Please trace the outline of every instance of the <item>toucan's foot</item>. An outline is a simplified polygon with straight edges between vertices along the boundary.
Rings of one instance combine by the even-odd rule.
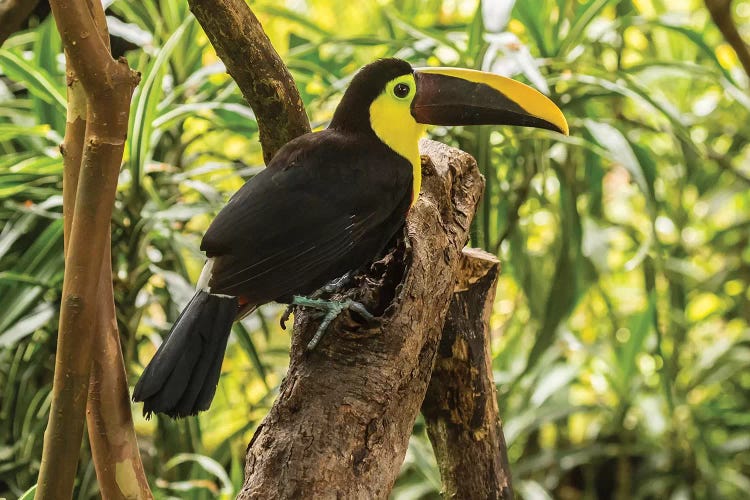
[[[368,322],[372,321],[376,318],[366,309],[364,305],[356,301],[350,299],[346,299],[341,301],[332,301],[320,299],[298,296],[294,296],[292,301],[290,307],[295,305],[308,308],[316,309],[324,313],[324,317],[312,339],[310,341],[307,346],[308,351],[314,350],[317,345],[324,335],[330,323],[344,311],[348,309],[355,312],[364,318]]]
[[[279,323],[282,330],[286,330],[286,323],[289,319],[295,308],[297,304],[291,302],[286,308],[280,319]],[[316,318],[324,317],[327,313],[323,311],[318,310],[310,314]],[[323,300],[321,299],[317,299],[314,297],[305,297],[305,299],[310,300]]]
[[[353,276],[353,272],[350,271],[340,277],[333,280],[316,291],[309,296],[304,297],[298,296],[308,300],[318,300],[323,296],[330,296],[334,294],[339,293],[352,281]],[[281,317],[279,323],[282,329],[286,331],[286,324],[294,310],[296,303],[292,302],[287,307]],[[326,308],[320,316],[325,316],[329,310]]]

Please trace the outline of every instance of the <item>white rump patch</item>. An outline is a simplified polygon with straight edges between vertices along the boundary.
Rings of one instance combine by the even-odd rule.
[[[197,290],[202,290],[210,293],[209,282],[212,276],[212,271],[214,263],[214,258],[209,258],[206,262],[203,268],[196,286]]]
[[[219,297],[228,298],[234,298],[234,296],[227,295],[221,294],[212,294],[210,288],[209,283],[212,276],[212,271],[214,263],[214,258],[209,258],[206,262],[202,270],[198,281],[196,287],[197,291],[204,291],[208,293]]]

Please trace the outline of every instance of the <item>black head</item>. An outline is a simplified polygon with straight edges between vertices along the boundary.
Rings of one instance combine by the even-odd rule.
[[[354,76],[335,112],[331,123],[330,128],[354,131],[370,131],[370,106],[373,102],[384,90],[387,83],[400,76],[413,73],[413,69],[408,62],[394,58],[387,58],[378,60],[365,66]]]
[[[336,110],[330,128],[355,132],[374,131],[379,138],[394,149],[393,143],[404,141],[404,133],[416,144],[417,138],[424,130],[422,125],[474,125],[487,124],[528,126],[548,129],[568,134],[568,125],[561,111],[550,99],[531,87],[496,74],[457,68],[413,68],[405,61],[391,58],[379,60],[361,69],[355,76]]]

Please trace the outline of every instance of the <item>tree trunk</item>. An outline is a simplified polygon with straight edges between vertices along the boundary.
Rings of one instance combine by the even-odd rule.
[[[71,213],[71,202],[64,209],[67,219],[65,271],[50,415],[46,431],[36,494],[37,499],[64,499],[72,496],[83,430],[95,333],[97,326],[100,278],[108,254],[110,220],[127,129],[130,98],[140,76],[131,71],[124,60],[114,61],[100,32],[105,22],[101,4],[94,1],[72,0],[51,0],[50,4],[63,44],[71,71],[69,85],[74,99],[69,103],[66,136],[63,151],[66,167],[71,167],[71,162],[77,162],[81,167],[67,169],[64,178],[68,202],[72,201],[71,193],[75,191],[75,204]],[[129,463],[120,471],[121,475],[139,471],[136,464]],[[85,99],[75,87],[78,81],[81,85]],[[137,487],[125,490],[130,493],[141,490]]]
[[[103,499],[134,498],[145,499],[152,498],[139,452],[130,409],[129,391],[115,315],[115,308],[112,284],[111,251],[111,242],[108,236],[99,279],[99,301],[96,305],[96,331],[93,342],[93,354],[86,414],[87,426],[93,461],[101,494]],[[66,255],[71,232],[86,129],[87,99],[83,87],[68,59],[67,64],[67,85],[68,111],[65,135],[61,150],[64,164],[63,185],[64,241]],[[109,47],[109,36],[103,10],[95,10],[90,8],[101,40]]]
[[[513,498],[506,448],[498,413],[497,398],[492,373],[489,326],[499,269],[499,264],[495,256],[477,249],[464,249],[452,300],[450,305],[430,382],[422,409],[442,477],[444,498],[485,500],[494,499],[509,500]]]
[[[468,154],[431,141],[422,141],[424,184],[420,199],[410,212],[406,225],[407,238],[399,240],[385,257],[373,265],[366,276],[358,279],[359,285],[347,293],[381,318],[381,325],[375,328],[350,331],[353,321],[350,317],[336,320],[314,352],[306,352],[304,348],[319,324],[304,312],[296,315],[289,370],[273,408],[258,428],[248,448],[243,489],[237,498],[387,498],[402,464],[414,422],[425,395],[444,321],[453,292],[456,273],[483,183],[473,158]]]

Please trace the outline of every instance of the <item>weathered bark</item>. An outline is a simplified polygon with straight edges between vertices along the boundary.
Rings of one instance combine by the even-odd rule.
[[[750,49],[741,36],[733,19],[731,10],[732,0],[704,0],[714,22],[721,32],[728,44],[732,47],[744,69],[750,79]]]
[[[297,88],[291,75],[269,40],[260,23],[244,0],[188,0],[190,8],[206,33],[213,46],[255,113],[265,162],[268,163],[282,146],[291,140],[310,131],[310,126]]]
[[[499,263],[495,256],[477,249],[464,249],[453,296],[446,319],[432,375],[422,408],[428,431],[441,473],[444,498],[488,500],[493,499],[512,499],[511,479],[506,447],[498,414],[497,398],[492,373],[489,326],[499,269]]]
[[[14,33],[19,30],[24,23],[29,17],[37,5],[38,0],[0,0],[0,46]]]
[[[444,320],[453,292],[456,271],[483,183],[473,158],[465,153],[431,141],[422,142],[424,181],[420,199],[410,212],[406,226],[408,245],[402,239],[386,257],[372,266],[367,277],[359,278],[359,286],[346,293],[362,302],[382,319],[380,326],[351,333],[342,331],[353,325],[350,317],[335,321],[315,351],[307,353],[305,347],[319,323],[303,312],[296,315],[289,370],[274,406],[256,432],[247,450],[244,487],[238,498],[387,498],[400,469],[414,421],[424,398]]]
[[[109,225],[127,128],[130,98],[139,76],[129,69],[126,62],[113,60],[99,30],[105,20],[100,2],[78,0],[51,0],[51,6],[73,76],[70,83],[79,81],[87,98],[81,101],[80,96],[69,106],[67,140],[71,141],[71,150],[65,162],[80,161],[80,172],[66,172],[64,181],[69,190],[72,182],[78,187],[71,218],[69,202],[65,211],[71,222],[68,243],[50,416],[45,438],[36,498],[47,499],[71,498],[83,430],[92,355],[97,319],[98,288],[109,239]],[[85,129],[82,149],[72,145],[73,136],[79,137]]]

